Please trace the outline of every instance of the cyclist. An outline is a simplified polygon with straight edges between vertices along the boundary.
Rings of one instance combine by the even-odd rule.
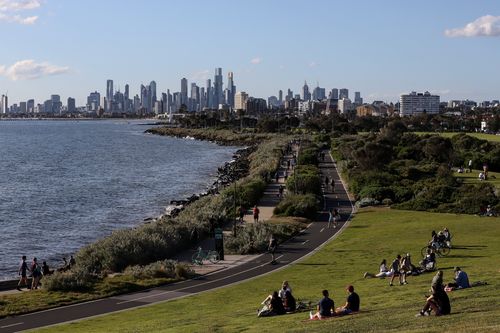
[[[428,242],[428,244],[429,246],[435,249],[438,249],[440,246],[440,242],[438,234],[433,230],[431,234],[432,239]]]
[[[444,235],[444,243],[445,243],[447,247],[451,248],[451,234],[446,226],[441,233]]]

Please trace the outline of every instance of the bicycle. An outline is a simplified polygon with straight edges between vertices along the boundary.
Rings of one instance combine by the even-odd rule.
[[[430,249],[434,251],[437,255],[441,257],[446,256],[450,253],[451,249],[446,243],[440,243],[438,248],[433,245],[428,245],[424,247],[421,249],[421,253],[422,257],[425,257],[427,253],[427,250]]]
[[[203,261],[207,260],[215,264],[219,262],[220,261],[220,257],[218,252],[214,250],[209,250],[205,251],[200,247],[198,247],[198,251],[192,255],[192,263],[198,265],[203,265]]]

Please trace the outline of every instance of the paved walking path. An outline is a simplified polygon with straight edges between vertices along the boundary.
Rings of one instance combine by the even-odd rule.
[[[238,262],[233,265],[202,276],[197,278],[139,292],[92,301],[30,314],[7,318],[0,320],[0,331],[8,333],[73,321],[114,312],[148,305],[153,303],[185,297],[201,292],[237,283],[290,265],[316,251],[345,227],[346,221],[350,218],[353,208],[344,187],[340,181],[336,168],[328,153],[325,160],[319,164],[322,174],[335,179],[334,192],[327,188],[324,196],[326,208],[337,207],[343,217],[338,228],[326,228],[328,216],[327,212],[323,211],[318,214],[318,219],[297,236],[286,242],[279,245],[276,258],[279,264],[270,265],[270,256],[266,254],[251,257],[244,261]]]

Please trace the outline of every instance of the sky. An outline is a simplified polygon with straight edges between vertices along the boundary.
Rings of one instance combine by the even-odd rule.
[[[181,77],[204,87],[207,78],[213,78],[215,67],[222,67],[226,84],[228,71],[233,71],[237,91],[245,91],[252,96],[266,98],[288,88],[298,94],[306,80],[311,90],[318,85],[324,88],[348,88],[352,99],[355,91],[359,91],[366,101],[380,100],[397,101],[401,93],[427,90],[441,96],[441,100],[470,99],[478,101],[500,99],[500,0],[422,0],[418,1],[384,0],[307,0],[212,0],[140,0],[0,0],[0,94],[8,93],[10,105],[33,97],[36,103],[42,103],[53,94],[59,94],[64,102],[69,97],[76,98],[77,105],[84,105],[88,94],[96,89],[105,95],[106,79],[114,79],[114,87],[122,90],[128,82],[131,95],[139,93],[139,84],[156,80],[158,96],[168,88],[172,92],[179,91]]]

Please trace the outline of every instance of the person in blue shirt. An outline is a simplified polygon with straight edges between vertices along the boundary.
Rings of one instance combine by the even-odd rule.
[[[337,315],[344,315],[349,314],[353,312],[358,312],[360,308],[360,300],[359,296],[355,291],[354,293],[354,288],[351,284],[345,289],[347,290],[349,294],[346,301],[345,305],[337,309],[336,312]]]
[[[450,288],[459,289],[469,288],[470,286],[468,276],[466,272],[462,271],[460,267],[455,267],[454,269],[455,275],[454,280],[456,281],[448,284],[447,286]]]
[[[324,297],[320,300],[317,306],[317,313],[313,315],[311,311],[310,314],[310,319],[313,320],[322,319],[330,317],[334,315],[335,313],[334,301],[333,300],[329,298],[329,295],[328,290],[323,290],[322,293]]]

